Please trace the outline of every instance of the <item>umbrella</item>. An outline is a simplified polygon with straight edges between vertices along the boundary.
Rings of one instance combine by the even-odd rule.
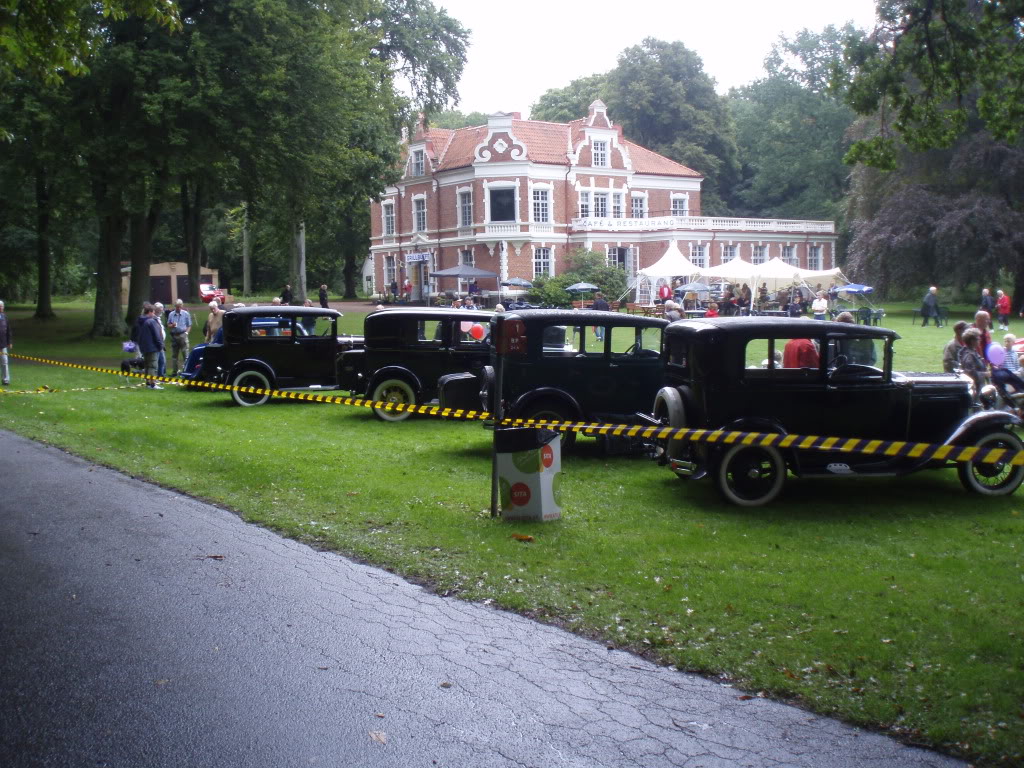
[[[569,292],[578,291],[595,291],[600,290],[599,286],[584,282],[580,282],[567,287],[565,290]]]
[[[528,280],[516,277],[513,277],[501,282],[501,286],[506,286],[522,288],[532,288],[533,284]]]
[[[710,293],[710,286],[700,282],[690,282],[678,287],[676,291],[684,293]]]
[[[434,272],[428,273],[432,277],[452,277],[464,280],[472,280],[480,278],[495,278],[499,276],[495,273],[491,272],[468,265],[461,265]]]
[[[849,284],[838,288],[838,292],[843,292],[851,294],[859,294],[861,295],[873,293],[873,287],[860,284]]]

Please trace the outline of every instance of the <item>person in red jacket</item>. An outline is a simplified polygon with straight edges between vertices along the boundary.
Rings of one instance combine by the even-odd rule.
[[[1008,325],[1011,308],[1011,299],[1001,290],[997,291],[996,309],[1000,330],[1010,330]]]
[[[806,338],[797,338],[789,341],[784,348],[783,363],[783,368],[807,368],[818,369],[820,360],[818,351],[813,341]]]
[[[667,281],[662,281],[659,287],[659,298],[662,303],[668,299],[672,297],[672,291]]]

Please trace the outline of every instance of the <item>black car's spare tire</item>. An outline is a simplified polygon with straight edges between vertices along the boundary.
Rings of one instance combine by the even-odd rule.
[[[398,422],[406,420],[412,415],[412,411],[403,409],[394,410],[393,406],[411,406],[417,403],[416,394],[411,384],[403,378],[389,378],[380,380],[374,387],[371,395],[372,401],[392,404],[392,408],[374,407],[373,412],[378,419],[388,422]]]
[[[786,477],[786,463],[780,452],[775,447],[737,444],[730,447],[719,460],[715,473],[716,486],[727,501],[740,506],[751,507],[764,505],[775,499],[781,491]]]
[[[246,407],[262,405],[268,401],[271,395],[266,391],[273,388],[270,378],[262,371],[250,368],[238,371],[233,375],[230,383],[235,387],[253,388],[264,390],[263,394],[244,392],[235,389],[231,391],[232,398],[236,404]]]
[[[1003,496],[1013,494],[1024,480],[1024,466],[1013,465],[1006,461],[995,463],[985,463],[978,461],[959,462],[957,466],[960,481],[967,490],[987,496]],[[979,457],[993,449],[1007,449],[1012,454],[1024,449],[1024,445],[1012,432],[996,431],[985,434],[974,441],[973,445],[979,449]]]
[[[671,387],[664,387],[656,394],[653,417],[672,429],[680,429],[685,427],[685,409],[682,397],[678,389]],[[662,447],[667,458],[679,458],[685,455],[686,442],[681,440],[659,440],[658,444]]]

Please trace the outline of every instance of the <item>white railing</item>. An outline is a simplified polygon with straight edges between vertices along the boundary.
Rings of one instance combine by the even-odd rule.
[[[520,233],[520,225],[516,222],[511,222],[509,223],[492,223],[486,224],[485,231],[487,235],[507,235]]]
[[[573,218],[572,229],[579,231],[632,231],[691,230],[768,231],[822,233],[834,234],[835,226],[833,221],[762,219],[715,217],[657,217],[653,218]]]
[[[554,230],[553,224],[549,223],[531,223],[530,228],[532,233],[543,234],[552,234]]]

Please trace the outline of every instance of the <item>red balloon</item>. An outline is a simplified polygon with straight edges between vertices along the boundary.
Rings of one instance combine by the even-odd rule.
[[[477,323],[472,326],[469,332],[472,338],[476,340],[481,340],[486,336],[486,332],[482,324]]]

